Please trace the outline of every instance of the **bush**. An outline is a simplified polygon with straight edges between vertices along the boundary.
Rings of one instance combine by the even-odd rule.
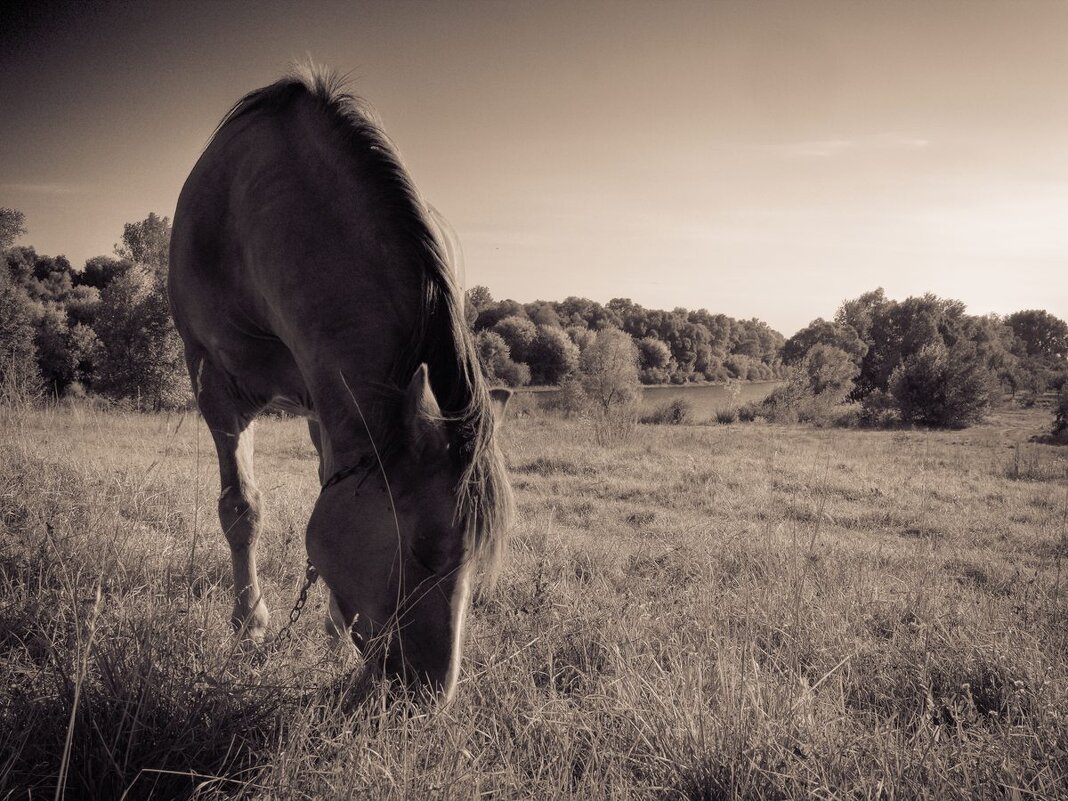
[[[717,410],[715,417],[718,424],[731,424],[737,421],[739,416],[737,407],[732,406]]]
[[[531,376],[529,367],[525,364],[512,361],[508,359],[495,364],[493,368],[496,377],[500,379],[503,383],[512,388],[526,386],[531,382]]]
[[[657,406],[652,412],[640,418],[640,422],[644,424],[679,425],[692,422],[692,404],[682,399],[676,399]]]
[[[1068,431],[1068,386],[1062,387],[1058,397],[1054,404],[1054,420],[1052,432],[1056,436]]]
[[[938,427],[961,428],[980,421],[989,408],[994,378],[977,357],[975,348],[969,343],[959,343],[951,349],[940,343],[934,343],[909,356],[891,375],[890,390],[903,420]]]
[[[763,401],[761,405],[761,413],[769,422],[778,423],[795,423],[799,421],[799,411],[803,402],[811,397],[811,393],[807,387],[807,383],[795,379],[799,374],[796,370],[790,381],[774,389]]]
[[[538,399],[538,393],[527,391],[514,392],[506,408],[506,417],[520,418],[529,417],[537,415],[541,408]]]
[[[754,422],[761,412],[760,404],[751,400],[738,408],[738,419],[743,422]]]
[[[559,389],[554,395],[550,405],[553,410],[563,413],[567,417],[583,415],[589,409],[590,401],[579,378],[572,376],[562,382]]]
[[[898,420],[894,398],[888,393],[882,390],[874,390],[863,399],[858,417],[859,424],[866,427],[881,428],[892,427]]]
[[[600,410],[593,416],[593,424],[595,439],[597,443],[603,446],[609,446],[627,442],[635,430],[637,421],[636,404],[624,404],[611,407],[608,411]]]

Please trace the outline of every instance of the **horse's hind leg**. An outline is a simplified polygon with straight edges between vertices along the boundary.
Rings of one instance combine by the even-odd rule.
[[[229,383],[224,375],[204,359],[199,357],[190,363],[199,408],[211,432],[217,451],[222,489],[218,505],[220,522],[231,549],[235,599],[231,622],[238,636],[258,641],[264,638],[270,615],[261,594],[256,565],[256,544],[262,529],[262,502],[253,474],[253,410],[243,410],[228,390]]]

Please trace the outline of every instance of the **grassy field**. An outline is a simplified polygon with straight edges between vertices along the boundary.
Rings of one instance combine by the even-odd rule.
[[[601,449],[583,422],[536,416],[511,421],[502,431],[520,513],[505,570],[473,615],[457,702],[446,708],[422,707],[378,697],[353,710],[338,700],[356,656],[332,654],[320,632],[326,596],[317,586],[291,640],[254,650],[237,649],[229,637],[229,555],[215,518],[217,477],[211,441],[194,416],[139,416],[60,408],[0,414],[0,798],[249,797],[262,799],[441,798],[723,799],[728,798],[1064,798],[1068,793],[1068,592],[1061,566],[1068,553],[1068,449],[1027,442],[1050,424],[1048,410],[1005,410],[980,427],[958,432],[821,430],[761,424],[641,428],[628,444]],[[260,565],[276,628],[286,616],[303,576],[303,527],[317,491],[313,453],[299,421],[266,420],[257,424],[257,471],[268,509]]]

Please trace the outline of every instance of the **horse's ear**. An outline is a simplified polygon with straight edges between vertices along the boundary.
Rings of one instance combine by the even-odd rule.
[[[406,391],[404,407],[404,419],[410,447],[414,455],[422,457],[431,452],[443,452],[447,447],[448,443],[445,423],[438,403],[430,386],[427,364],[423,363],[417,368],[410,381]]]
[[[513,394],[511,390],[504,388],[494,388],[489,391],[496,426],[500,426],[503,421],[507,405]]]

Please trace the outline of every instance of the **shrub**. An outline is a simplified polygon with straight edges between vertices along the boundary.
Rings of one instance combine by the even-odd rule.
[[[628,404],[624,405],[617,405],[606,411],[600,410],[593,418],[593,425],[596,443],[606,446],[627,442],[635,431],[637,420],[636,405]]]
[[[929,344],[906,359],[891,375],[890,390],[903,420],[939,427],[962,428],[982,420],[990,405],[993,377],[976,356],[975,346],[961,342],[950,349],[940,343]]]
[[[738,408],[738,419],[743,422],[752,422],[760,415],[761,409],[760,404],[751,400]]]
[[[640,418],[640,422],[644,424],[679,425],[692,422],[692,404],[682,399],[676,399],[657,406],[652,412]]]
[[[817,344],[808,351],[798,365],[789,372],[787,382],[770,393],[761,405],[762,413],[769,421],[779,423],[805,422],[820,426],[836,423],[839,405],[853,388],[853,380],[857,373],[857,368],[847,353],[839,348],[823,344]]]
[[[1056,436],[1068,431],[1068,386],[1063,386],[1054,404],[1054,420],[1052,432]]]
[[[562,382],[559,389],[554,395],[550,405],[553,410],[561,412],[567,417],[582,415],[589,409],[590,401],[579,378],[572,376]]]
[[[508,359],[495,365],[494,370],[496,377],[498,378],[509,387],[519,387],[528,385],[531,381],[530,369],[526,364],[520,363]]]
[[[799,421],[799,411],[803,402],[811,397],[811,392],[807,386],[807,382],[797,379],[801,372],[795,371],[788,382],[774,389],[763,401],[761,405],[761,413],[769,422],[778,423],[794,423]]]
[[[898,420],[894,398],[884,390],[874,390],[863,399],[858,417],[859,424],[866,427],[885,428],[894,425]]]
[[[513,393],[511,399],[506,408],[506,415],[510,417],[521,418],[533,416],[537,414],[540,410],[540,406],[537,393],[529,391],[519,391]]]
[[[718,424],[731,424],[737,421],[739,416],[737,407],[732,406],[717,410],[715,417]]]
[[[862,418],[862,410],[860,404],[855,403],[851,403],[844,407],[840,407],[838,411],[833,415],[829,422],[833,426],[841,428],[857,428],[863,425]]]

